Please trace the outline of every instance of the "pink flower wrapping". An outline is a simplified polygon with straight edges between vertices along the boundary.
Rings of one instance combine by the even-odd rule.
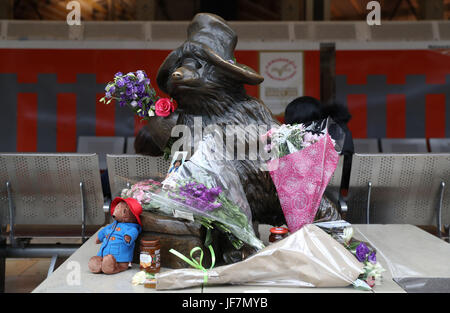
[[[323,194],[337,166],[339,156],[335,149],[330,136],[328,134],[317,142],[301,150],[268,162],[268,166],[274,170],[269,171],[278,193],[279,200],[290,232],[295,232],[303,226],[313,222]]]

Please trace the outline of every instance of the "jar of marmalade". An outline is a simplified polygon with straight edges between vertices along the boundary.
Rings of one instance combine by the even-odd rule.
[[[140,270],[144,270],[145,272],[154,274],[155,273],[159,273],[160,269],[160,244],[158,239],[148,238],[142,238],[140,242]]]
[[[284,227],[274,227],[270,229],[270,231],[269,242],[273,243],[280,240],[284,239],[288,234],[288,229]]]

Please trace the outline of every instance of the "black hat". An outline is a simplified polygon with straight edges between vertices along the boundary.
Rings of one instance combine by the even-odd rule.
[[[234,57],[234,52],[237,42],[237,37],[235,33],[229,26],[224,19],[216,15],[207,13],[199,13],[194,17],[187,30],[188,37],[186,42],[180,47],[169,54],[160,67],[157,76],[157,82],[161,90],[167,92],[166,84],[174,63],[178,60],[180,53],[185,45],[195,46],[202,50],[210,61],[242,83],[255,85],[260,83],[265,79],[252,69],[244,65],[235,62]]]

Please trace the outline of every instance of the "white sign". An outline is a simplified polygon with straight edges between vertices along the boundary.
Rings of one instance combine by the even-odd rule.
[[[260,74],[264,76],[264,81],[260,86],[260,99],[267,105],[274,115],[283,115],[287,104],[294,99],[303,95],[303,53],[298,51],[293,52],[260,52]]]

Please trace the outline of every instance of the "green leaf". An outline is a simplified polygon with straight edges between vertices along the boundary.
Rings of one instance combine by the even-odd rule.
[[[348,249],[353,250],[354,250],[359,246],[360,242],[356,242],[358,241],[354,242],[351,242],[348,247]]]

